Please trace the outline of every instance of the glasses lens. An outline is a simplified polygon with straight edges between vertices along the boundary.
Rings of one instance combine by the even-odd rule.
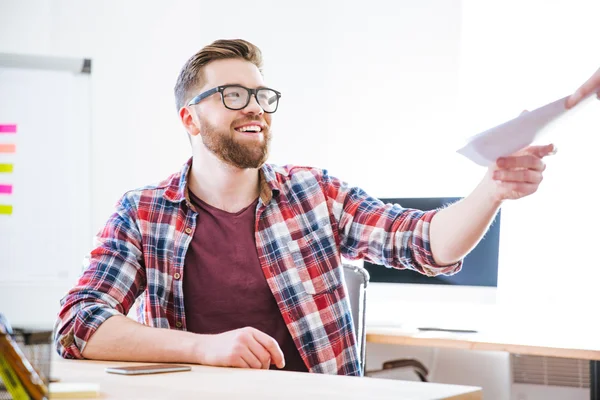
[[[232,109],[241,109],[245,107],[248,101],[248,92],[245,88],[233,86],[234,87],[228,87],[223,90],[223,99],[226,106]]]
[[[279,98],[276,92],[270,89],[260,89],[257,93],[257,99],[259,104],[264,111],[268,113],[273,112],[277,109],[278,103]]]

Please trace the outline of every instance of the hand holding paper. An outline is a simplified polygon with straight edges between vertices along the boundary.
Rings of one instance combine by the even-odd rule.
[[[504,157],[500,157],[495,164],[491,166],[486,176],[485,180],[492,183],[492,187],[491,191],[495,200],[500,202],[507,199],[514,200],[530,195],[536,192],[543,178],[543,172],[546,167],[543,158],[556,153],[556,148],[553,144],[541,146],[530,146],[510,156]]]
[[[506,156],[524,148],[532,143],[541,136],[543,129],[551,122],[578,104],[585,98],[595,93],[600,100],[600,67],[594,74],[575,91],[571,95],[555,101],[504,123],[470,138],[465,146],[457,151],[481,166],[489,166],[499,157]]]
[[[600,100],[600,67],[596,72],[569,97],[566,102],[566,107],[569,109],[573,107],[578,104],[582,100],[591,94],[596,93],[598,99]]]
[[[458,152],[481,166],[489,166],[495,163],[498,158],[505,157],[525,148],[543,136],[544,130],[546,126],[557,118],[564,114],[567,110],[565,106],[566,97],[560,99],[532,111],[524,113],[517,117],[502,124],[471,137],[468,141],[466,145],[459,149]]]

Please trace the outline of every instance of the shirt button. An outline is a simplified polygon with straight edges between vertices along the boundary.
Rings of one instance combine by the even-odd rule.
[[[174,279],[178,280],[179,278],[180,280],[181,275],[179,273],[175,273],[174,275]]]
[[[181,328],[183,324],[182,323],[178,321],[177,323],[176,321],[176,326],[177,328]]]
[[[192,229],[188,227],[188,228],[185,229],[185,231],[187,234],[191,234],[192,233]]]

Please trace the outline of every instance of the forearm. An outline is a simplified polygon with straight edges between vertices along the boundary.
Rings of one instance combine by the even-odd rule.
[[[102,323],[88,341],[82,353],[85,358],[106,360],[148,362],[163,362],[202,363],[202,348],[203,336],[189,332],[149,327],[138,323],[125,316],[118,315],[110,318]]]
[[[502,203],[494,198],[489,181],[483,180],[470,195],[458,202],[439,211],[433,218],[430,224],[430,246],[435,261],[441,265],[449,265],[457,262],[466,256],[477,244],[482,238],[489,227]]]

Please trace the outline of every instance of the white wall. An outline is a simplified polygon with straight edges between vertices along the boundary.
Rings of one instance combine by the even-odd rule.
[[[505,309],[517,308],[522,311],[509,322],[517,326],[536,323],[550,327],[559,325],[574,326],[571,340],[576,344],[597,321],[589,316],[594,314],[599,272],[593,254],[598,238],[595,228],[600,222],[600,218],[595,209],[595,184],[599,170],[593,155],[600,143],[600,101],[590,100],[576,109],[562,121],[548,130],[548,136],[559,148],[558,154],[547,161],[548,167],[540,191],[529,198],[504,205],[502,219],[498,304]],[[462,4],[460,59],[457,112],[457,124],[466,132],[477,132],[514,117],[524,109],[533,109],[569,94],[600,66],[598,49],[597,17],[600,13],[600,3],[585,1],[506,1],[499,3],[465,0]],[[506,355],[452,350],[398,349],[382,349],[380,345],[369,345],[370,355],[379,350],[370,361],[374,363],[407,354],[416,356],[434,371],[433,379],[440,382],[456,382],[483,385],[485,399],[510,399],[509,361]],[[551,390],[519,394],[519,398],[574,399],[580,392]],[[452,173],[467,172],[461,167],[452,169]],[[477,371],[468,371],[471,365],[480,365]]]
[[[548,136],[558,147],[558,154],[548,159],[544,182],[535,195],[517,202],[507,203],[504,209],[501,242],[498,301],[504,305],[527,305],[530,309],[552,314],[554,319],[583,320],[590,310],[582,304],[593,304],[600,272],[590,254],[597,245],[598,235],[593,230],[600,222],[600,216],[595,211],[595,184],[599,169],[594,161],[596,149],[600,143],[600,102],[590,99],[548,130]],[[514,117],[524,109],[532,109],[569,94],[600,66],[596,16],[600,14],[600,3],[585,1],[508,1],[495,5],[469,0],[463,3],[459,105],[461,116],[470,113],[472,118],[461,118],[465,126],[482,127]]]
[[[77,67],[67,70],[42,70],[57,61],[44,58],[21,60],[13,56],[10,63],[18,69],[0,67],[0,120],[17,122],[19,132],[12,138],[0,138],[1,141],[14,143],[17,149],[16,153],[8,157],[1,155],[0,159],[14,163],[14,173],[0,176],[2,183],[14,183],[14,194],[0,199],[14,205],[13,214],[0,219],[0,311],[14,324],[29,324],[53,326],[59,299],[80,274],[82,255],[89,250],[91,236],[91,164],[89,159],[91,134],[90,97],[90,78],[88,74],[78,74],[82,64],[81,58],[71,63]],[[22,301],[24,295],[29,297],[30,301]]]
[[[103,222],[117,198],[127,189],[152,182],[177,170],[190,154],[188,142],[178,120],[173,103],[172,89],[179,69],[188,57],[212,40],[223,37],[244,37],[260,46],[264,52],[266,81],[283,92],[283,100],[275,119],[275,134],[271,162],[308,164],[328,168],[334,173],[379,195],[407,193],[416,185],[427,191],[436,185],[421,185],[421,178],[432,179],[446,191],[459,192],[438,168],[426,168],[417,175],[389,179],[394,171],[414,170],[421,155],[430,158],[440,145],[431,145],[431,138],[443,129],[446,138],[448,128],[439,123],[447,116],[452,116],[457,93],[460,3],[437,0],[391,3],[381,0],[368,3],[311,1],[299,3],[273,1],[261,2],[261,8],[251,3],[174,1],[168,6],[142,1],[87,3],[63,0],[39,0],[24,2],[2,0],[0,49],[6,52],[83,56],[93,58],[94,172],[94,219],[96,226]],[[431,109],[441,118],[429,118]],[[389,171],[372,177],[371,171]]]
[[[244,37],[260,46],[264,52],[266,81],[283,92],[282,105],[275,118],[272,162],[307,164],[322,167],[377,196],[466,195],[484,172],[452,152],[457,142],[489,126],[569,93],[600,64],[593,37],[597,37],[597,7],[591,2],[508,1],[500,3],[434,0],[420,1],[320,1],[286,2],[271,0],[258,3],[193,1],[150,2],[132,1],[79,2],[74,0],[0,0],[0,52],[83,57],[92,58],[93,150],[93,223],[96,228],[105,220],[119,196],[129,188],[153,182],[177,170],[190,154],[189,144],[178,122],[171,91],[180,68],[187,58],[208,42],[221,37]],[[598,104],[592,104],[557,139],[559,154],[550,161],[544,187],[534,197],[506,206],[504,214],[499,295],[503,303],[518,303],[525,299],[539,305],[585,304],[600,272],[591,266],[595,260],[588,250],[595,237],[581,234],[583,229],[599,221],[588,202],[587,211],[580,211],[579,200],[590,199],[596,168],[588,161],[596,147],[580,143],[598,138]],[[507,359],[493,355],[440,355],[437,359],[474,362],[485,356],[490,363],[489,372],[452,370],[451,377],[438,368],[436,378],[483,386],[488,399],[506,399],[510,395],[506,384]],[[373,348],[374,359],[398,350]]]

